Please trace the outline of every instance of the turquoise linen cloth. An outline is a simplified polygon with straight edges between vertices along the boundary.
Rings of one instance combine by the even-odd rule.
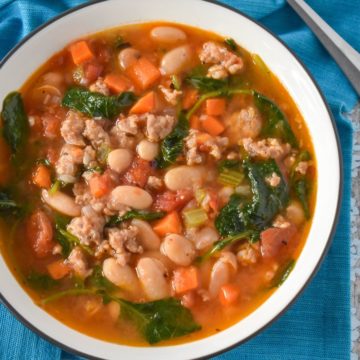
[[[303,360],[308,359],[341,360],[350,359],[350,281],[349,277],[351,169],[352,141],[352,126],[344,115],[352,109],[357,99],[356,95],[346,79],[334,62],[311,32],[283,0],[222,0],[225,4],[230,5],[254,18],[277,34],[303,61],[315,78],[324,93],[334,115],[340,136],[344,163],[344,192],[339,222],[331,248],[318,273],[303,293],[285,314],[259,335],[246,343],[216,357],[216,359],[264,360]],[[0,59],[26,35],[35,28],[56,15],[85,1],[79,0],[0,0]],[[42,339],[18,322],[4,306],[0,305],[0,360],[42,360],[79,359]],[[359,51],[360,47],[360,0],[308,0],[309,4],[342,36]]]

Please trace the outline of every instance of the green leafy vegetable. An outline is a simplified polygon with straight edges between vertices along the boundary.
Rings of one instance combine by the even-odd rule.
[[[51,167],[51,164],[49,160],[45,158],[41,158],[43,159],[37,159],[35,163],[38,165],[43,165],[47,167]]]
[[[224,89],[228,84],[227,80],[216,79],[210,78],[212,77],[200,76],[191,76],[186,78],[186,82],[191,85],[193,86],[201,92],[204,93],[220,90],[220,89]]]
[[[247,230],[255,230],[260,231],[269,226],[275,215],[286,206],[289,198],[289,189],[275,161],[271,159],[266,161],[253,162],[249,160],[244,161],[244,167],[246,171],[251,185],[252,195],[252,200],[246,203],[242,196],[235,194],[232,195],[229,202],[221,211],[215,221],[215,225],[219,232],[223,236],[234,235]],[[274,173],[281,178],[278,186],[272,188],[265,179]]]
[[[136,100],[134,93],[130,92],[124,92],[117,96],[106,96],[100,93],[90,91],[84,88],[78,87],[73,87],[66,92],[62,101],[62,105],[79,111],[89,116],[93,117],[112,118],[118,115],[122,111],[133,105]]]
[[[112,216],[109,221],[108,220],[107,226],[114,226],[119,224],[124,221],[134,219],[139,219],[143,220],[150,221],[162,218],[166,215],[166,212],[158,211],[160,212],[155,212],[140,210],[130,210],[123,215],[121,216]]]
[[[178,121],[175,127],[170,134],[165,137],[161,144],[160,149],[160,153],[156,159],[156,164],[158,168],[165,168],[174,163],[178,157],[182,152],[183,148],[184,138],[188,135],[189,131],[189,122],[186,116],[181,112],[179,116]]]
[[[139,331],[150,344],[154,344],[164,340],[172,339],[178,337],[200,330],[201,326],[195,322],[190,310],[181,305],[179,300],[172,298],[164,299],[150,302],[140,303],[135,303],[110,295],[106,291],[91,289],[70,289],[57,293],[42,300],[43,305],[58,300],[63,297],[70,296],[93,295],[102,296],[104,304],[114,301],[118,303],[121,307],[121,317],[135,324]]]
[[[204,64],[200,64],[191,69],[191,70],[188,75],[189,78],[193,77],[197,77],[197,76],[201,77],[205,77],[207,73],[208,69],[207,68]]]
[[[61,187],[62,185],[60,180],[55,180],[52,184],[49,190],[49,193],[52,195],[56,193]]]
[[[182,306],[179,300],[172,298],[143,303],[134,303],[119,298],[111,297],[110,299],[119,303],[121,307],[121,315],[122,317],[131,321],[136,325],[139,331],[150,344],[154,344],[164,340],[166,340],[182,336],[200,330],[201,326],[195,322],[191,313],[190,310]]]
[[[90,255],[94,255],[94,254],[91,248],[83,244],[81,244],[79,239],[75,236],[66,230],[66,227],[70,221],[70,218],[56,214],[55,219],[55,230],[56,228],[55,237],[62,248],[62,253],[63,257],[68,257],[71,251],[75,246],[79,246]]]
[[[251,243],[254,238],[258,238],[259,234],[255,231],[251,230],[247,230],[239,233],[235,235],[226,237],[216,242],[210,250],[209,250],[204,254],[200,256],[196,259],[196,263],[199,264],[203,262],[211,257],[215,254],[222,250],[226,247],[233,244],[238,241],[242,239],[248,239]]]
[[[33,288],[39,290],[50,290],[59,285],[59,282],[53,279],[48,275],[46,274],[42,274],[34,272],[32,272],[27,276],[26,280],[29,285]]]
[[[4,191],[0,191],[0,216],[18,215],[21,210],[20,204],[19,206],[16,201],[14,201],[8,193]]]
[[[274,279],[272,288],[273,287],[278,287],[282,285],[288,277],[295,266],[296,262],[295,260],[291,259],[291,260],[281,267]]]
[[[308,201],[310,189],[309,182],[306,178],[307,177],[302,177],[294,181],[292,185],[297,198],[298,198],[303,208],[305,215],[306,219],[310,219],[310,213]]]
[[[235,51],[239,50],[238,49],[238,46],[235,41],[231,38],[228,38],[224,40],[224,43],[228,46],[230,50]]]
[[[265,124],[262,130],[262,135],[266,137],[272,137],[279,138],[288,143],[294,147],[298,147],[298,142],[284,114],[275,103],[265,96],[254,91],[254,97],[255,103],[257,107],[264,116],[266,120]]]
[[[129,42],[125,41],[123,37],[121,36],[117,36],[119,37],[116,37],[114,44],[115,49],[120,50],[130,47],[131,47],[131,44]]]
[[[22,98],[20,93],[16,92],[12,92],[7,95],[3,102],[3,106],[1,116],[3,123],[3,135],[6,141],[10,147],[13,154],[17,154],[23,150],[26,142],[29,131],[29,125]]]

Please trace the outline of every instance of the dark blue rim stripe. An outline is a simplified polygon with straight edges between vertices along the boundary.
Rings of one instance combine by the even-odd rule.
[[[246,18],[254,23],[270,34],[288,50],[303,68],[312,81],[320,95],[329,115],[336,138],[339,161],[340,176],[339,191],[336,213],[329,237],[325,248],[313,272],[304,285],[290,302],[279,314],[257,331],[246,338],[226,348],[203,357],[196,357],[192,360],[206,359],[220,354],[230,350],[251,339],[268,327],[286,312],[304,290],[314,277],[319,269],[322,262],[329,249],[336,230],[336,226],[338,222],[343,194],[343,160],[338,133],[335,121],[329,106],[318,84],[310,72],[296,54],[290,49],[286,43],[270,30],[260,23],[242,12],[233,7],[218,2],[214,0],[202,0],[202,1],[211,3],[230,10]],[[98,358],[69,347],[48,336],[48,335],[38,330],[35,326],[31,324],[20,314],[16,311],[0,292],[0,299],[14,315],[17,319],[34,332],[43,338],[64,350],[80,356],[95,360],[107,360],[104,358]],[[103,2],[107,0],[93,0],[70,9],[56,16],[40,26],[26,36],[6,55],[0,63],[0,69],[22,45],[39,32],[54,22],[64,17],[69,14],[94,4]]]

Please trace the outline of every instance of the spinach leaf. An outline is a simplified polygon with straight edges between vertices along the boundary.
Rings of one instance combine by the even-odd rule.
[[[255,103],[257,107],[266,119],[266,122],[262,130],[262,135],[267,137],[271,136],[272,137],[279,138],[288,143],[294,147],[298,147],[298,142],[284,114],[275,103],[265,96],[259,93],[254,92],[254,97]]]
[[[87,280],[87,284],[92,288],[99,290],[104,290],[110,292],[112,291],[117,287],[105,277],[104,277],[101,266],[97,265],[93,268],[93,271],[91,275]]]
[[[231,38],[228,38],[224,40],[224,43],[228,46],[230,50],[235,51],[239,50],[238,49],[238,46],[235,41]]]
[[[281,267],[274,279],[272,287],[278,287],[282,285],[288,277],[295,266],[296,262],[293,258],[284,265],[284,266]]]
[[[6,96],[3,102],[3,106],[1,116],[3,123],[3,135],[6,141],[10,147],[13,154],[17,154],[23,150],[26,142],[29,131],[29,125],[22,98],[20,92],[12,92]]]
[[[244,201],[242,197],[237,194],[233,194],[230,198],[229,202],[222,208],[219,214],[215,220],[215,225],[221,236],[232,236],[245,231],[246,226],[245,222],[243,218],[243,213]]]
[[[189,122],[186,116],[181,112],[179,116],[178,121],[175,127],[170,134],[165,137],[161,144],[160,149],[160,153],[155,160],[157,168],[165,168],[174,163],[183,150],[184,139],[188,135],[189,131]]]
[[[228,84],[227,80],[215,79],[204,76],[190,76],[186,78],[186,82],[191,85],[193,86],[201,92],[204,93],[221,90],[226,88]]]
[[[76,246],[79,246],[87,253],[92,256],[94,255],[93,250],[88,246],[80,243],[80,240],[75,236],[66,230],[66,228],[69,223],[71,219],[65,216],[59,215],[57,214],[55,217],[55,237],[58,242],[62,248],[62,255],[64,258],[68,257],[72,249]]]
[[[289,189],[275,161],[271,160],[255,162],[249,160],[245,160],[243,166],[247,172],[248,177],[251,185],[252,195],[252,200],[247,202],[239,195],[235,194],[231,196],[229,203],[223,207],[215,221],[215,225],[221,235],[224,236],[235,235],[247,230],[255,230],[259,232],[269,226],[276,214],[286,206],[289,198]],[[274,173],[281,178],[280,183],[277,187],[272,187],[266,182],[266,178]]]
[[[37,290],[50,290],[59,285],[59,281],[52,279],[49,275],[45,274],[38,273],[33,271],[27,276],[26,280],[29,285],[33,288]]]
[[[121,316],[135,323],[139,331],[151,345],[164,340],[175,338],[200,330],[201,326],[195,322],[191,313],[190,310],[181,305],[179,300],[172,298],[143,303],[135,303],[125,300],[111,297],[111,300],[117,301],[121,306]]]
[[[202,255],[200,256],[195,260],[197,264],[200,264],[211,257],[218,252],[222,250],[226,247],[233,244],[239,240],[244,239],[248,239],[251,243],[254,238],[257,239],[259,238],[259,233],[255,231],[251,230],[247,230],[239,233],[235,235],[226,237],[216,242],[212,247],[212,248]]]
[[[126,48],[131,47],[131,43],[124,40],[125,39],[121,36],[119,36],[115,39],[114,46],[116,50],[121,50]]]
[[[12,198],[8,193],[4,191],[0,191],[0,216],[18,215],[21,211],[21,207]]]
[[[123,215],[121,216],[112,216],[109,221],[108,220],[107,226],[114,226],[124,221],[134,219],[139,219],[143,220],[150,221],[162,218],[166,215],[166,212],[158,211],[160,212],[155,212],[140,210],[130,210]]]
[[[130,92],[124,92],[117,96],[106,96],[100,93],[90,91],[80,87],[73,87],[66,92],[62,101],[62,105],[79,111],[89,116],[93,117],[112,118],[118,115],[122,111],[131,106],[136,100],[134,93]]]
[[[308,201],[310,189],[309,182],[306,177],[303,176],[298,179],[294,180],[292,185],[296,196],[299,200],[303,208],[305,215],[306,219],[310,219],[310,213]]]
[[[245,161],[245,169],[247,169],[253,195],[252,202],[244,207],[245,218],[247,223],[254,225],[256,229],[261,230],[269,226],[275,215],[287,205],[289,198],[289,188],[284,178],[275,161],[272,159],[267,161],[257,162]],[[274,173],[281,178],[278,186],[272,187],[266,182],[266,178],[272,175]]]
[[[188,77],[197,77],[195,76],[205,77],[207,73],[207,66],[203,65],[205,64],[200,64],[191,69],[191,70],[188,75]]]

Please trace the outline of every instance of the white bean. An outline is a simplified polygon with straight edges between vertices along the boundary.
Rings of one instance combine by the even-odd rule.
[[[120,173],[127,169],[131,163],[133,158],[132,152],[126,149],[118,149],[111,151],[108,155],[107,161],[110,168],[118,173]]]
[[[62,73],[58,72],[48,72],[41,77],[41,82],[44,84],[56,86],[58,87],[59,86],[64,82],[64,77]]]
[[[118,264],[114,258],[109,258],[104,260],[102,268],[103,268],[103,272],[105,277],[114,284],[122,289],[135,293],[139,290],[139,284],[134,270],[130,266],[126,265],[122,266],[123,265]]]
[[[170,296],[170,288],[169,284],[166,279],[166,270],[163,264],[159,260],[147,257],[142,258],[138,261],[136,269],[138,277],[142,285],[143,289],[149,300],[156,300],[164,298]]]
[[[150,35],[153,40],[159,43],[174,43],[186,40],[186,34],[181,30],[177,28],[168,26],[157,26],[151,30]]]
[[[139,51],[135,49],[130,47],[131,48],[126,48],[119,52],[118,59],[120,67],[124,70],[125,70],[132,65],[139,59],[141,55]]]
[[[60,191],[56,191],[54,194],[50,194],[47,190],[43,189],[42,192],[42,200],[48,205],[55,210],[59,212],[69,216],[74,217],[80,216],[81,209],[79,205],[76,204],[74,199],[68,195]]]
[[[151,142],[145,139],[143,139],[138,144],[136,149],[139,156],[141,158],[145,160],[150,161],[154,160],[157,155],[158,155],[159,149],[159,145],[156,143]]]
[[[286,209],[286,216],[289,221],[296,225],[298,225],[302,224],[305,220],[305,216],[304,211],[301,205],[298,201],[292,201],[288,206]]]
[[[112,301],[106,305],[106,307],[111,319],[112,319],[114,323],[118,321],[120,314],[121,310],[120,305],[118,302]]]
[[[39,104],[59,104],[62,97],[62,93],[59,88],[53,85],[48,84],[44,84],[33,89],[31,95],[33,101]]]
[[[229,265],[226,263],[220,260],[218,260],[213,266],[210,277],[209,288],[209,293],[211,298],[212,298],[216,297],[219,292],[221,287],[230,281],[230,272]]]
[[[164,177],[164,181],[167,188],[174,191],[186,188],[190,188],[195,185],[200,186],[202,185],[206,177],[206,169],[201,166],[188,166],[185,165],[181,166],[175,167],[166,172]]]
[[[187,266],[191,264],[195,257],[196,253],[193,245],[191,241],[180,235],[176,234],[170,234],[165,237],[162,243],[160,248],[161,252],[165,255],[171,260],[178,265]]]
[[[121,205],[126,205],[131,207],[135,209],[145,209],[151,206],[153,200],[150,194],[146,191],[136,186],[121,185],[113,189],[110,195],[110,200],[115,210],[121,210],[123,206]]]
[[[220,256],[219,260],[229,265],[231,265],[230,266],[234,272],[236,272],[238,268],[237,258],[235,254],[229,251],[223,251]]]
[[[147,250],[155,250],[159,249],[160,245],[160,239],[157,234],[153,231],[152,227],[145,221],[138,219],[133,219],[132,221],[132,225],[136,226],[138,229],[138,237],[140,241],[142,246]]]
[[[210,227],[204,227],[199,231],[195,234],[194,239],[196,249],[204,249],[210,246],[219,239],[219,235],[216,230]]]
[[[164,55],[161,61],[161,70],[164,75],[176,74],[180,72],[185,69],[188,64],[190,63],[192,55],[192,51],[189,45],[184,45],[171,50]]]

